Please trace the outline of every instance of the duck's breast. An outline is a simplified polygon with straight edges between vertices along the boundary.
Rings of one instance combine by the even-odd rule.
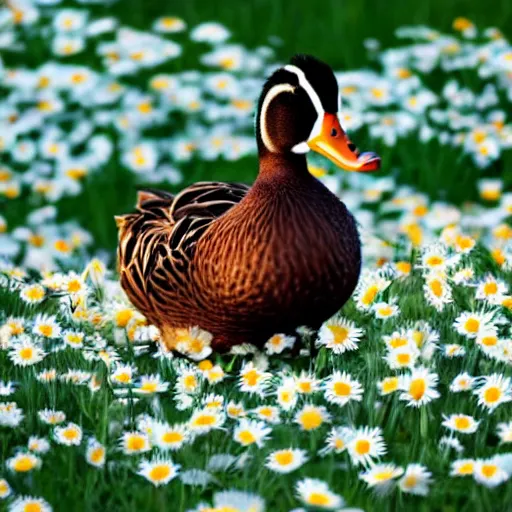
[[[337,311],[352,294],[359,275],[361,260],[359,238],[354,219],[341,201],[315,179],[307,188],[296,187],[291,191],[273,184],[261,185],[250,193],[246,199],[214,223],[197,246],[196,257],[192,270],[200,307],[216,320],[211,323],[233,324],[233,328],[266,322],[270,332],[296,324],[314,326]]]

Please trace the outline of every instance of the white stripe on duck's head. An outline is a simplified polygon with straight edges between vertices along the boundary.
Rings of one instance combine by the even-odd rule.
[[[295,55],[289,64],[275,71],[265,83],[259,102],[256,124],[259,153],[304,153],[313,150],[327,157],[339,167],[352,171],[372,171],[380,168],[380,158],[374,153],[360,153],[341,127],[338,117],[339,95],[337,81],[331,68],[326,64],[311,56],[305,55]]]

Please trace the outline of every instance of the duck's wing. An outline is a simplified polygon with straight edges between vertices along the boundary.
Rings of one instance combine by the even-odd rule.
[[[250,188],[245,185],[236,183],[200,182],[186,188],[175,196],[164,191],[148,189],[139,192],[135,213],[116,217],[119,233],[118,259],[122,285],[132,302],[147,316],[151,317],[149,294],[154,301],[171,301],[176,288],[187,286],[187,270],[197,242],[210,225],[214,221],[243,199]]]
[[[190,258],[198,240],[211,223],[226,212],[245,197],[249,189],[247,185],[236,183],[206,182],[199,182],[185,189],[177,195],[173,202],[170,213],[176,224],[170,240],[171,249],[183,253],[184,257]]]

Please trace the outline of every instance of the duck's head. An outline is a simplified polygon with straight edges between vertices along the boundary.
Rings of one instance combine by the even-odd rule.
[[[372,171],[380,169],[380,158],[374,153],[360,153],[341,127],[338,117],[339,96],[337,82],[333,72],[329,66],[313,57],[304,55],[294,56],[290,63],[274,72],[266,82],[259,102],[256,124],[258,143],[260,154],[303,154],[313,150],[327,157],[338,166],[349,171]]]

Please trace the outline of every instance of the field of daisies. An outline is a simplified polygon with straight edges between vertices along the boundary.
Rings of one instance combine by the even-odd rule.
[[[353,511],[512,511],[512,122],[512,45],[499,29],[482,27],[460,16],[447,34],[421,25],[397,28],[394,46],[384,47],[375,39],[366,40],[367,59],[360,68],[336,72],[343,101],[341,123],[362,147],[380,152],[384,171],[368,178],[335,171],[324,159],[312,157],[310,171],[341,197],[359,222],[364,254],[364,271],[353,299],[317,332],[299,329],[295,338],[276,333],[261,352],[245,345],[222,357],[210,351],[210,334],[191,327],[174,355],[159,343],[159,331],[129,304],[118,283],[115,259],[116,230],[112,215],[131,211],[138,186],[158,186],[172,191],[198,180],[224,179],[252,182],[257,165],[253,126],[254,109],[264,78],[280,64],[277,37],[264,46],[247,48],[231,34],[232,28],[211,20],[192,25],[176,16],[159,16],[143,29],[127,26],[106,10],[89,1],[9,0],[0,10],[0,506],[2,512],[94,511],[279,512],[319,510]],[[298,357],[291,352],[298,340],[303,346]]]

